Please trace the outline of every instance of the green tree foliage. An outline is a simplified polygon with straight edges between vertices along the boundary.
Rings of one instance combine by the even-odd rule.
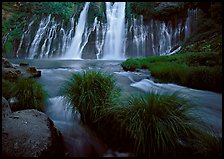
[[[12,49],[18,47],[13,43],[17,41],[19,41],[25,28],[28,26],[30,17],[31,17],[36,14],[37,15],[47,15],[51,14],[57,17],[59,17],[69,21],[74,11],[74,5],[80,4],[77,1],[76,3],[70,2],[3,2],[2,5],[3,11],[4,11],[2,27],[2,37],[8,34],[8,35],[3,47],[3,55],[10,56],[8,55],[12,54]]]
[[[72,15],[74,7],[74,3],[72,2],[22,2],[21,4],[21,8],[24,12],[32,14],[47,14],[58,15],[62,16],[66,19],[69,19]]]

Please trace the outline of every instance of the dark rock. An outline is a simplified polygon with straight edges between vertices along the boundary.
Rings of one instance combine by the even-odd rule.
[[[36,73],[33,73],[33,77],[40,77],[41,75],[41,71],[37,71]]]
[[[7,68],[13,68],[13,65],[7,60],[9,59],[3,58],[2,59],[2,67]]]
[[[32,66],[27,66],[30,64],[24,63],[20,63],[20,65],[15,65],[14,63],[14,67],[11,63],[12,67],[2,67],[2,78],[8,80],[14,80],[18,78],[19,77],[25,78],[29,78],[40,77],[41,75],[41,71],[37,71],[36,67]],[[3,61],[7,61],[7,59],[3,58],[1,58],[5,60]]]
[[[29,66],[29,64],[25,62],[22,62],[18,65],[21,66]]]
[[[3,97],[2,98],[2,118],[3,118],[11,114],[12,112],[9,105],[8,101]]]
[[[64,148],[61,133],[55,128],[53,123],[51,119],[49,119],[47,115],[39,111],[32,109],[17,111],[6,117],[2,121],[2,155],[9,157],[33,157],[56,156],[64,156]]]
[[[26,71],[26,72],[31,73],[36,73],[37,71],[35,67],[33,66],[29,67]]]
[[[13,68],[3,68],[2,66],[2,78],[7,80],[11,80],[12,79],[13,80],[18,78],[18,73],[20,73]]]
[[[12,97],[8,99],[9,104],[11,109],[13,112],[18,110],[20,109],[16,107],[18,107],[18,102],[19,102],[17,98],[16,97]]]

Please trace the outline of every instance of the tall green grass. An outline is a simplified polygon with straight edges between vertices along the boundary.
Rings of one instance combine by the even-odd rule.
[[[71,79],[68,80],[63,87],[63,91],[64,95],[68,102],[72,104],[75,108],[77,108],[81,115],[81,118],[84,123],[94,123],[94,120],[100,116],[101,114],[100,110],[111,106],[116,102],[116,99],[119,95],[120,91],[116,85],[113,76],[102,72],[98,72],[94,70],[87,70],[80,73],[76,73],[72,75]]]
[[[122,143],[124,142],[128,142],[126,145],[134,152],[136,156],[146,156],[150,157],[169,156],[177,156],[186,155],[190,156],[199,154],[202,156],[206,156],[207,150],[209,146],[205,144],[209,142],[205,138],[206,135],[210,137],[205,131],[210,131],[208,127],[203,122],[198,119],[194,117],[189,113],[192,108],[188,101],[184,99],[179,97],[176,93],[170,95],[168,94],[163,94],[149,93],[144,95],[138,96],[133,96],[123,105],[118,105],[104,109],[104,114],[102,117],[105,122],[114,121],[111,123],[116,123],[116,127],[111,124],[112,131],[121,134],[121,136],[117,135],[118,137],[118,142]],[[109,117],[108,119],[105,117]]]
[[[17,80],[14,82],[10,82],[6,80],[3,80],[2,87],[3,85],[3,96],[6,96],[7,100],[8,99],[12,97],[16,97],[18,101],[18,102],[16,105],[16,110],[29,109],[36,109],[42,111],[43,111],[44,105],[45,102],[47,98],[47,94],[46,92],[38,82],[34,79],[29,78],[27,79],[22,78]]]

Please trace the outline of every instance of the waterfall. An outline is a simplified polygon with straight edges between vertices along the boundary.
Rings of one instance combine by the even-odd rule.
[[[122,50],[123,51],[122,47],[124,46],[124,42],[125,38],[124,36],[125,30],[125,7],[126,3],[124,2],[116,2],[113,4],[110,2],[106,2],[106,8],[107,26],[107,30],[105,40],[104,48],[104,52],[103,59],[124,59]]]
[[[86,2],[84,7],[81,13],[79,18],[78,23],[75,30],[75,34],[74,38],[73,38],[70,46],[66,52],[65,56],[64,57],[64,58],[75,59],[81,59],[81,55],[82,55],[81,49],[82,37],[85,30],[85,27],[87,16],[88,11],[90,2]]]
[[[88,42],[89,37],[92,31],[94,31],[96,27],[97,23],[97,17],[95,17],[93,25],[93,27],[89,29],[86,28],[84,36],[84,40],[81,48],[80,49],[80,50],[81,55],[84,48]]]
[[[138,15],[132,16],[128,19],[125,18],[125,12],[126,2],[106,2],[105,22],[101,20],[96,16],[92,24],[87,23],[90,2],[86,2],[79,16],[77,23],[75,23],[75,16],[71,17],[70,22],[66,22],[62,19],[50,15],[43,17],[34,16],[34,18],[31,18],[31,22],[25,30],[21,37],[18,47],[14,54],[19,58],[23,57],[34,58],[49,58],[80,59],[84,58],[109,59],[123,59],[132,57],[139,58],[151,55],[169,55],[175,53],[180,50],[182,43],[196,30],[198,15],[199,17],[199,9],[188,9],[186,19],[181,18],[174,21],[162,21],[153,19],[145,21],[143,15]],[[2,42],[4,47],[7,37],[10,33],[3,35]]]
[[[105,37],[106,29],[106,25],[105,25],[99,21],[98,20],[96,27],[96,37],[95,46],[97,50],[96,57],[97,55],[97,59],[100,59],[101,54],[102,56],[102,51]],[[101,31],[100,29],[101,26]]]
[[[40,42],[45,34],[47,29],[46,29],[48,24],[49,24],[51,17],[51,13],[48,17],[42,20],[41,21],[39,25],[39,28],[37,32],[35,37],[34,38],[33,43],[32,41],[31,47],[29,51],[29,56],[30,58],[34,58],[35,55],[37,55],[37,50],[39,46]]]

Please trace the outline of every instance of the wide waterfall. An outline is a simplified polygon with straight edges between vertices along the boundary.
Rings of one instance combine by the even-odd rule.
[[[180,50],[182,43],[196,30],[199,9],[188,9],[186,18],[175,19],[175,22],[169,21],[163,21],[152,19],[146,21],[142,15],[138,16],[134,15],[128,17],[125,15],[126,3],[124,2],[105,2],[105,21],[101,20],[97,17],[93,17],[93,21],[88,21],[90,6],[90,2],[86,2],[77,20],[72,16],[70,22],[66,22],[62,19],[56,18],[52,15],[31,18],[30,23],[22,35],[15,56],[18,58],[51,58],[74,59],[115,59],[117,60],[132,57],[144,57],[150,55],[167,55],[172,54]]]

